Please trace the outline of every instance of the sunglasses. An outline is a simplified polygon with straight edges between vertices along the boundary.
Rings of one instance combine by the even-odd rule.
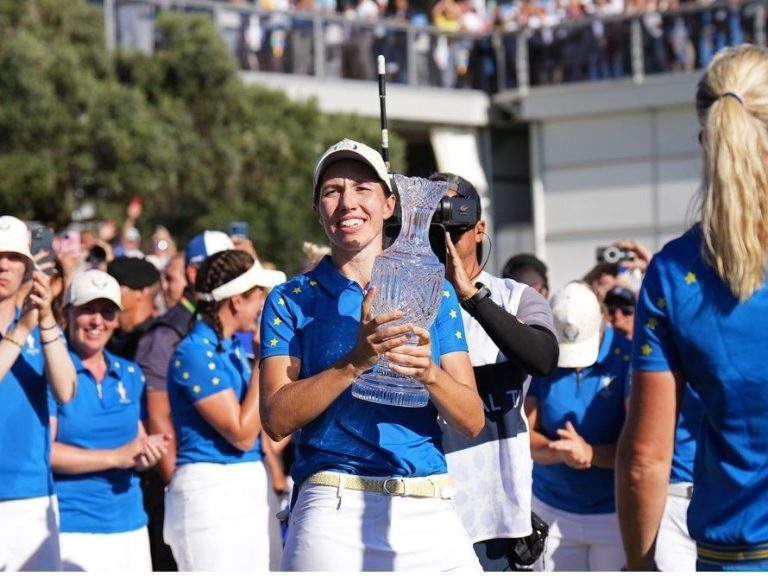
[[[607,308],[609,315],[614,315],[618,309],[620,310],[624,316],[629,316],[634,314],[635,308],[634,306],[627,304],[608,304]]]

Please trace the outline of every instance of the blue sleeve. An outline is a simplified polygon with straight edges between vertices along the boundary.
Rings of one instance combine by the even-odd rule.
[[[653,258],[644,278],[637,305],[634,326],[632,368],[642,371],[655,372],[676,371],[681,369],[681,363],[673,338],[668,312],[668,302],[663,284],[663,252]]]
[[[529,397],[538,399],[540,391],[540,379],[535,377],[534,376],[531,380],[528,391],[525,397]]]
[[[444,281],[443,293],[439,310],[435,320],[435,326],[439,341],[440,356],[457,351],[468,351],[460,305],[457,296],[453,287],[448,281]]]
[[[169,368],[169,383],[178,386],[189,399],[193,403],[227,389],[233,388],[225,370],[222,369],[222,360],[218,358],[216,353],[207,346],[195,346],[188,342],[188,346],[180,346],[176,352]]]
[[[262,311],[260,330],[261,334],[260,356],[261,360],[273,356],[290,356],[301,358],[302,354],[299,340],[296,334],[296,317],[291,308],[294,304],[286,295],[289,288],[287,283],[274,288],[269,295]]]

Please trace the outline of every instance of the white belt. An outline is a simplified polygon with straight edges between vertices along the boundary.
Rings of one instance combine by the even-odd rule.
[[[668,491],[669,496],[679,497],[683,498],[690,499],[692,495],[694,486],[692,483],[684,482],[669,484]]]
[[[332,472],[319,472],[309,476],[304,482],[310,484],[364,491],[379,492],[392,496],[396,495],[433,498],[450,499],[455,495],[455,490],[450,479],[447,474],[434,475],[425,477],[398,477],[384,478],[368,477]]]

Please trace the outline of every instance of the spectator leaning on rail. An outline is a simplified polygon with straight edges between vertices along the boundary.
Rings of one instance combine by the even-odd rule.
[[[282,568],[286,570],[358,571],[363,570],[480,570],[480,566],[453,506],[438,417],[467,435],[477,436],[485,420],[466,348],[458,302],[450,282],[444,281],[445,294],[430,331],[407,323],[395,326],[390,323],[403,316],[400,310],[374,316],[370,311],[377,288],[369,285],[375,257],[383,252],[383,221],[392,216],[396,203],[384,162],[378,153],[362,143],[344,140],[329,148],[320,158],[314,170],[313,208],[329,240],[332,252],[311,271],[272,290],[262,315],[261,410],[265,429],[275,440],[294,433],[296,459],[291,471],[296,484]],[[401,408],[355,399],[350,389],[354,379],[375,365],[383,353],[392,360],[391,369],[422,381],[431,399],[423,408]],[[414,346],[405,344],[411,331],[419,340]]]
[[[531,287],[513,280],[497,278],[481,269],[482,243],[486,233],[486,223],[481,217],[480,197],[473,185],[463,178],[452,174],[434,174],[429,179],[448,182],[451,187],[447,195],[461,202],[470,202],[476,205],[477,221],[468,226],[452,227],[447,223],[446,243],[450,254],[446,261],[446,276],[456,289],[479,394],[484,403],[485,427],[478,437],[470,439],[445,426],[443,439],[449,470],[457,488],[456,509],[474,544],[475,551],[485,571],[514,570],[517,564],[530,565],[535,559],[535,547],[540,554],[545,542],[531,542],[532,528],[531,508],[532,466],[528,425],[524,410],[524,401],[531,375],[546,376],[557,367],[558,345],[550,307],[545,299]],[[543,538],[537,531],[535,538]]]
[[[697,570],[767,570],[768,566],[768,375],[765,364],[768,336],[762,321],[768,317],[768,290],[765,285],[768,254],[768,103],[768,52],[747,44],[718,53],[699,82],[696,100],[703,156],[700,221],[654,256],[644,278],[636,313],[633,358],[633,397],[618,453],[618,505],[628,569],[653,570],[654,546],[667,493],[679,401],[686,381],[698,392],[705,411],[698,437],[692,498],[688,510],[688,528],[697,545]]]
[[[25,224],[13,216],[0,216],[0,327],[3,336],[0,342],[0,420],[2,424],[0,435],[0,568],[11,571],[27,570],[54,571],[60,568],[59,538],[57,516],[57,506],[50,466],[50,438],[47,393],[48,386],[59,402],[68,402],[73,398],[76,388],[75,370],[52,312],[48,277],[36,268],[30,251],[29,232]],[[32,276],[32,286],[20,309],[16,305],[16,300],[26,275]]]
[[[64,301],[70,354],[77,371],[79,393],[71,402],[61,405],[49,394],[50,425],[53,442],[51,460],[59,503],[61,523],[61,553],[63,569],[67,571],[114,571],[147,572],[151,567],[147,524],[137,472],[154,466],[167,448],[167,438],[162,435],[147,436],[142,421],[145,415],[144,379],[138,366],[129,360],[106,352],[104,348],[116,326],[121,302],[119,285],[114,278],[98,269],[77,273],[65,293]]]

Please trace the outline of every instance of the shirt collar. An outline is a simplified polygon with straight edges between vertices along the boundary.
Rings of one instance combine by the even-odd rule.
[[[606,359],[608,357],[611,350],[614,337],[614,330],[611,325],[606,323],[605,326],[598,354],[597,363],[602,364]]]
[[[114,377],[119,378],[120,374],[120,368],[123,363],[127,361],[111,353],[105,348],[102,352],[107,367],[106,374]],[[88,368],[84,366],[80,357],[74,350],[70,350],[70,356],[71,358],[77,373],[91,372]]]
[[[330,256],[325,256],[313,270],[307,273],[307,277],[315,280],[334,297],[337,297],[346,289],[353,285],[357,286],[357,283],[343,276],[333,265]]]

